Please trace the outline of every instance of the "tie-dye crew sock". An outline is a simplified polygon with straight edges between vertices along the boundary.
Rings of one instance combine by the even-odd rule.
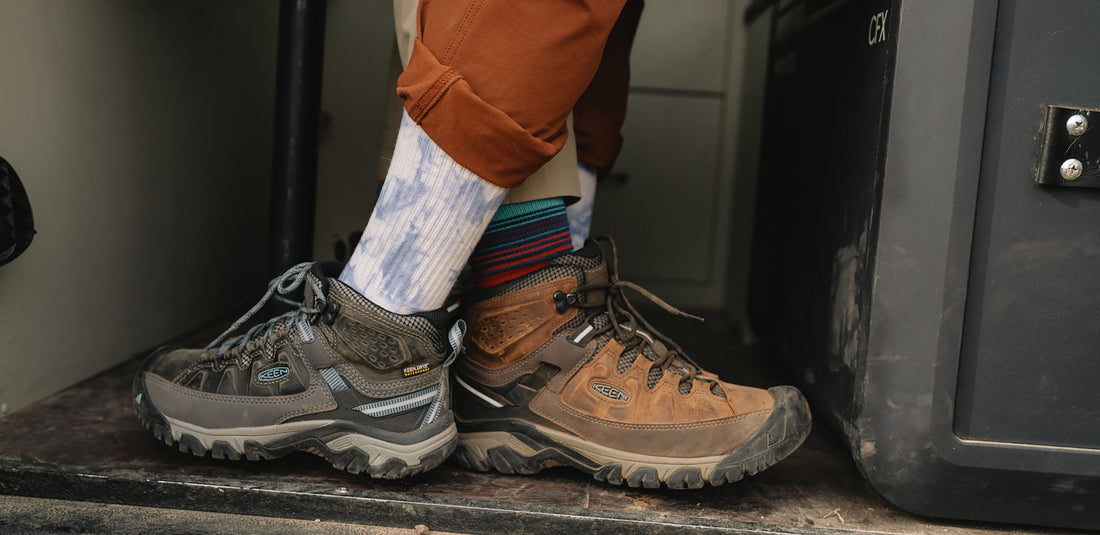
[[[545,266],[548,260],[571,251],[572,245],[564,201],[560,197],[504,205],[498,208],[476,248],[470,260],[478,287],[484,289],[519,277]]]
[[[358,245],[340,277],[341,281],[352,287],[371,301],[394,313],[406,314],[437,309],[442,306],[461,270],[507,191],[479,177],[456,162],[431,140],[420,126],[414,123],[406,114],[402,119],[392,160],[378,200]]]
[[[584,246],[585,241],[589,238],[597,183],[597,178],[595,168],[583,162],[578,161],[578,172],[581,196],[577,201],[566,207],[570,233],[574,250],[578,250]]]

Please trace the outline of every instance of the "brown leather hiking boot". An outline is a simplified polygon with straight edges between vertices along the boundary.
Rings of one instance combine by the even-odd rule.
[[[729,384],[695,366],[675,344],[652,328],[627,300],[622,288],[633,288],[672,312],[679,312],[632,283],[618,280],[607,268],[600,247],[591,241],[581,250],[552,260],[547,267],[474,296],[465,315],[469,327],[465,356],[456,363],[455,411],[460,440],[453,458],[468,468],[530,475],[551,466],[572,466],[610,483],[657,488],[662,482],[671,488],[700,488],[707,482],[715,486],[757,473],[789,455],[804,441],[812,425],[807,402],[796,388],[785,386],[765,390]]]

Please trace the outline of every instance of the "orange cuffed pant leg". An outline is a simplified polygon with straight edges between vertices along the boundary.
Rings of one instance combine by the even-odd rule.
[[[460,164],[490,182],[508,188],[519,184],[560,150],[566,139],[565,121],[599,71],[606,43],[627,0],[421,0],[418,9],[418,34],[408,66],[398,81],[398,93],[411,119],[421,125],[435,143]]]

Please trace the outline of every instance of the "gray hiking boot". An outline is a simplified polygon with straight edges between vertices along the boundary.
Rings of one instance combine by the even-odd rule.
[[[457,435],[451,408],[447,368],[461,349],[465,325],[460,320],[447,330],[450,314],[443,310],[402,317],[379,308],[336,279],[340,264],[299,264],[272,282],[263,300],[204,350],[162,348],[151,355],[136,376],[132,392],[140,420],[158,439],[187,453],[230,459],[271,459],[297,450],[319,454],[339,469],[385,478],[400,478],[430,469],[443,462],[455,447]],[[226,338],[273,297],[288,303],[290,294],[304,297],[296,310],[274,318],[232,338]]]

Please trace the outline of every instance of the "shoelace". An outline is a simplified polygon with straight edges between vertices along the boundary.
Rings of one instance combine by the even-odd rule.
[[[311,286],[318,302],[324,305],[325,297],[322,289],[315,279],[309,278],[309,273],[313,263],[305,262],[292,267],[269,283],[267,290],[259,302],[237,320],[224,332],[206,346],[207,350],[214,349],[219,356],[224,356],[234,350],[243,367],[250,364],[249,349],[255,341],[265,341],[280,328],[288,331],[293,328],[300,322],[308,322],[310,317],[322,312],[322,308],[313,308],[303,301],[297,302],[283,296],[293,294],[307,281]],[[228,337],[261,310],[272,298],[297,308],[253,327],[244,333],[228,339]]]
[[[595,240],[607,243],[611,251],[608,273],[608,283],[579,286],[573,293],[564,295],[558,300],[568,306],[589,310],[603,309],[598,313],[607,313],[608,324],[594,331],[594,338],[614,329],[614,337],[624,344],[625,350],[638,349],[638,357],[642,359],[645,346],[655,347],[657,340],[664,346],[665,352],[655,351],[658,356],[652,367],[661,369],[662,375],[675,365],[682,370],[684,378],[716,383],[716,378],[701,374],[703,368],[694,361],[670,338],[659,332],[641,315],[630,301],[623,290],[630,288],[667,312],[702,322],[703,318],[681,311],[638,284],[619,279],[617,247],[611,237],[599,237]],[[606,295],[603,303],[581,303],[577,293],[604,289]],[[639,324],[653,338],[647,338],[639,329]]]

